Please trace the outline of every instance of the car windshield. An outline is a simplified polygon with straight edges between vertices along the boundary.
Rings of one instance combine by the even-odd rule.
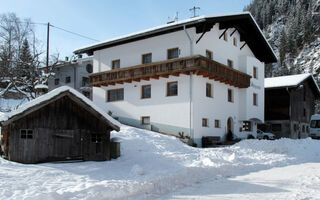
[[[320,128],[320,120],[311,120],[310,127],[313,128]]]

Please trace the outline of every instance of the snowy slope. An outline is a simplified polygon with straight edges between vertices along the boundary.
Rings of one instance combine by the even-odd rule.
[[[150,131],[138,129],[122,125],[120,132],[112,132],[112,136],[120,137],[123,141],[121,148],[122,156],[116,160],[101,162],[55,163],[50,163],[34,165],[24,165],[0,159],[0,199],[121,199],[125,198],[136,199],[152,199],[173,191],[201,182],[213,180],[223,180],[229,177],[243,175],[261,170],[308,162],[320,162],[320,141],[308,139],[300,140],[283,139],[274,141],[254,140],[243,141],[231,147],[208,149],[192,148],[182,143],[176,138],[158,134]]]

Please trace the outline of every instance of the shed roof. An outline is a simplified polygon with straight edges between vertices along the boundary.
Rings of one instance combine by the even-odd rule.
[[[42,104],[49,101],[54,98],[64,93],[73,95],[75,97],[83,103],[85,104],[101,115],[110,125],[115,130],[119,131],[120,129],[121,123],[114,119],[109,115],[102,109],[94,104],[93,102],[83,95],[74,89],[68,86],[63,86],[53,90],[48,93],[41,96],[24,104],[20,107],[19,108],[8,113],[0,113],[0,124],[2,124],[10,120],[15,120],[16,117],[26,112],[35,107],[39,107],[39,110]]]
[[[264,84],[266,89],[275,88],[295,87],[299,86],[302,82],[308,79],[311,79],[316,89],[318,97],[320,94],[320,90],[318,85],[311,73],[306,73],[304,74],[293,75],[276,77],[269,78],[265,78]]]
[[[92,55],[93,51],[131,42],[167,33],[176,31],[183,30],[184,27],[188,28],[192,27],[196,27],[197,33],[205,32],[210,30],[214,24],[219,23],[219,28],[221,29],[234,28],[240,33],[241,37],[241,41],[245,41],[250,48],[254,54],[259,60],[263,62],[268,63],[276,62],[277,58],[271,47],[264,36],[253,17],[249,12],[244,12],[242,13],[231,14],[223,15],[217,15],[201,16],[188,19],[167,24],[144,30],[119,37],[107,40],[83,47],[75,50],[74,53],[76,54],[87,53],[88,55]]]

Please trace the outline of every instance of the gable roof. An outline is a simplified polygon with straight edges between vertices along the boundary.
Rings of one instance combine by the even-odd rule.
[[[318,85],[311,73],[305,73],[307,74],[303,74],[284,76],[268,78],[265,78],[264,83],[266,89],[276,88],[295,87],[299,86],[302,82],[308,79],[311,79],[314,86],[315,86],[317,93],[318,97],[320,94],[320,90]]]
[[[90,108],[101,115],[109,124],[115,130],[119,131],[120,129],[121,123],[114,119],[109,115],[102,109],[97,106],[90,100],[86,97],[74,89],[68,86],[63,86],[53,90],[48,93],[41,96],[24,104],[20,107],[19,108],[8,113],[0,113],[0,124],[3,124],[8,122],[9,121],[13,121],[21,115],[27,112],[36,107],[40,107],[37,109],[40,109],[42,104],[44,104],[55,98],[60,96],[64,96],[68,94],[70,94],[82,103],[83,103]]]
[[[123,44],[164,34],[176,31],[183,30],[184,27],[187,28],[195,27],[197,33],[201,33],[209,31],[217,23],[219,23],[219,29],[235,28],[240,34],[240,40],[245,41],[252,51],[256,57],[262,62],[269,63],[276,62],[277,58],[271,47],[264,36],[253,17],[249,12],[244,12],[242,13],[226,15],[216,15],[204,16],[196,17],[180,21],[159,26],[130,34],[100,42],[77,49],[73,52],[76,54],[87,53],[88,55],[92,55],[94,51],[118,45]]]

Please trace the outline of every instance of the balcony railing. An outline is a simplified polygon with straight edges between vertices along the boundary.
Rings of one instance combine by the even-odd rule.
[[[123,68],[106,71],[97,73],[90,74],[89,77],[90,84],[97,87],[104,86],[127,83],[131,83],[133,81],[147,80],[154,79],[159,79],[159,77],[164,77],[168,79],[169,75],[178,76],[181,74],[189,74],[192,72],[197,75],[201,75],[208,78],[240,88],[248,88],[250,85],[250,78],[252,77],[245,73],[239,71],[227,66],[212,60],[200,55],[188,57],[167,60],[165,61],[146,64]]]

